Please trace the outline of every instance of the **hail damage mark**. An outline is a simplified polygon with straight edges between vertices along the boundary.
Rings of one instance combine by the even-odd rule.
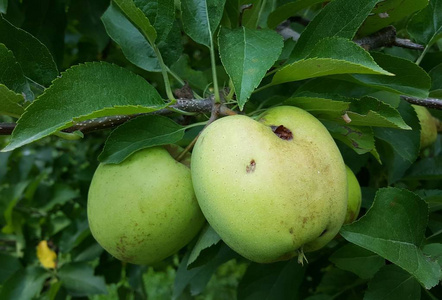
[[[282,125],[278,125],[280,126],[270,126],[272,130],[280,139],[287,140],[292,140],[293,138],[293,133],[287,128]]]
[[[252,159],[248,165],[246,167],[246,171],[247,173],[251,173],[255,171],[256,167],[256,163],[254,159]]]

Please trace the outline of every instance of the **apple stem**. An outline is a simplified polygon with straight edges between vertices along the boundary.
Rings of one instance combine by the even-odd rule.
[[[303,267],[304,263],[304,259],[307,264],[308,262],[308,261],[303,251],[303,246],[297,250],[298,252],[298,263],[302,265]]]

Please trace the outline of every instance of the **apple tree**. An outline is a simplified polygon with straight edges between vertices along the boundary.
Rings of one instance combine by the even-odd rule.
[[[0,0],[0,299],[302,299],[315,300],[344,299],[442,299],[442,204],[442,103],[442,0],[110,0],[21,0]],[[264,159],[274,158],[282,164],[270,163],[257,184],[270,195],[268,201],[278,207],[283,194],[293,190],[295,206],[308,207],[301,195],[310,193],[313,185],[334,201],[342,195],[336,231],[290,228],[290,234],[314,240],[326,233],[331,236],[314,251],[305,251],[297,244],[290,254],[265,261],[251,254],[258,248],[278,247],[277,235],[261,234],[269,228],[283,228],[277,215],[254,200],[260,197],[234,174],[217,172],[216,166],[235,164],[235,157],[257,150]],[[121,239],[115,253],[109,251],[88,221],[88,191],[99,163],[101,170],[113,170],[90,195],[94,195],[94,213],[99,212],[106,237],[123,228],[130,237],[135,229],[126,227],[125,220],[135,218],[144,208],[152,212],[139,229],[157,235],[154,240],[137,248]],[[294,129],[311,130],[318,125],[327,135],[314,135],[289,157],[281,145],[270,151],[259,143],[268,137],[291,141]],[[287,122],[298,121],[294,127],[266,123],[263,117],[274,111],[300,111],[320,125],[294,115]],[[147,186],[161,185],[151,197],[157,200],[135,208],[120,203],[145,192],[137,190],[137,182],[145,182]],[[177,222],[198,200],[209,226],[196,206],[198,218],[179,226]],[[341,175],[318,177],[303,171],[327,165]],[[180,184],[185,176],[193,202],[178,203]],[[316,220],[327,219],[337,206],[320,206]],[[161,176],[148,169],[167,171],[178,166],[185,175]],[[244,169],[248,173],[259,169],[262,161],[252,159]],[[233,217],[239,208],[251,212],[218,222],[222,211]],[[243,120],[216,132],[213,125],[232,120]],[[311,153],[296,164],[286,163],[304,150]],[[164,241],[158,257],[145,249]],[[157,210],[164,202],[170,203],[161,222]],[[302,214],[296,211],[287,222],[303,223]],[[331,153],[336,148],[339,164],[323,158]],[[148,159],[134,160],[135,154],[157,152]],[[161,234],[150,232],[153,221],[161,224]],[[264,135],[245,124],[266,128]],[[131,256],[114,254],[131,247]],[[263,227],[253,225],[257,215]],[[299,175],[304,184],[294,186]],[[208,142],[208,131],[217,133]],[[210,206],[214,198],[220,206]],[[344,225],[344,209],[349,204]],[[182,227],[192,226],[191,234]],[[309,143],[320,147],[313,151]]]

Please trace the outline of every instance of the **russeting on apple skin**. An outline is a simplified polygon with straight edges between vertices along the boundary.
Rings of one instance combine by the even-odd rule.
[[[207,127],[200,136],[193,150],[191,168],[193,185],[200,206],[207,220],[228,246],[243,256],[255,262],[266,263],[289,259],[305,252],[317,250],[324,246],[337,234],[343,223],[347,207],[347,182],[345,165],[336,144],[325,127],[312,115],[301,109],[293,107],[281,106],[267,111],[256,121],[246,116],[239,115],[225,117],[216,121]]]
[[[357,218],[359,214],[361,206],[362,200],[362,195],[360,185],[356,177],[351,169],[347,166],[346,166],[348,186],[348,197],[347,212],[344,224],[348,224],[354,222]]]
[[[136,152],[124,161],[118,165],[100,164],[93,177],[89,191],[87,208],[89,224],[93,236],[104,249],[120,260],[135,264],[150,264],[160,261],[173,254],[188,243],[200,230],[204,222],[204,218],[200,210],[194,194],[191,179],[190,168],[176,161],[165,148],[155,147]]]

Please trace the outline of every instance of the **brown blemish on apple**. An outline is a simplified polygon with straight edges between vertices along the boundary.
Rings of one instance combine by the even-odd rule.
[[[246,171],[247,173],[251,173],[255,171],[256,167],[256,163],[254,159],[252,159],[249,164],[248,166],[247,164]]]
[[[292,234],[293,234],[294,230],[294,229],[292,226],[289,230],[289,233]]]
[[[273,132],[280,138],[284,140],[292,140],[293,138],[293,133],[287,128],[282,125],[278,125],[280,126],[270,126]]]

